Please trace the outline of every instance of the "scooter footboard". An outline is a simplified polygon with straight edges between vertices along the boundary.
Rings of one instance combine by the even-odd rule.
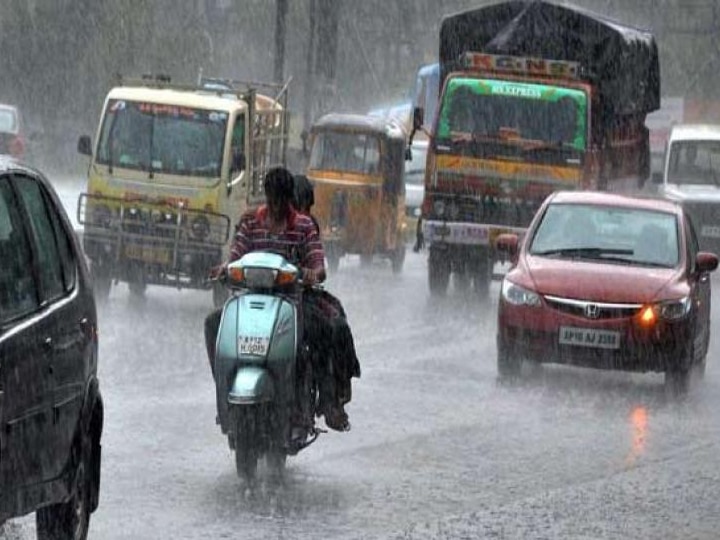
[[[243,366],[238,369],[232,381],[227,398],[228,404],[235,405],[245,405],[265,403],[273,401],[275,394],[275,386],[271,375],[267,369],[259,366]]]

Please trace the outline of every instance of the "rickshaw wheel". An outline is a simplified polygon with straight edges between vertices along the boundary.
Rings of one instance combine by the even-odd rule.
[[[406,251],[406,247],[404,243],[399,242],[397,248],[393,253],[391,257],[392,270],[396,275],[402,271],[404,263]]]
[[[338,270],[339,266],[340,257],[333,253],[329,252],[325,255],[327,256],[328,267],[329,271],[334,273]]]

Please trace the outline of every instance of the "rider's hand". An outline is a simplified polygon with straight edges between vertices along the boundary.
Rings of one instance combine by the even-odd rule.
[[[319,271],[313,269],[305,268],[302,271],[302,278],[305,283],[311,285],[317,284],[320,280],[320,275]]]
[[[209,272],[209,279],[218,279],[226,274],[227,270],[227,264],[222,264],[211,268]]]

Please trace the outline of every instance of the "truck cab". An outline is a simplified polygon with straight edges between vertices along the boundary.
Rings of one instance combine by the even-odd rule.
[[[107,296],[113,283],[127,282],[131,293],[141,295],[148,284],[200,289],[212,288],[208,280],[209,270],[227,258],[228,242],[232,228],[244,211],[261,203],[264,197],[261,180],[268,167],[284,164],[288,130],[285,86],[268,85],[276,96],[262,95],[256,86],[235,81],[208,79],[197,85],[175,84],[164,78],[124,80],[109,92],[102,111],[94,144],[87,135],[78,141],[78,151],[90,157],[87,188],[78,201],[78,221],[83,227],[83,243],[92,268],[96,295],[101,299]],[[217,288],[217,303],[222,300],[225,292]]]
[[[658,186],[659,196],[681,203],[693,221],[699,236],[700,250],[720,253],[720,125],[696,124],[681,124],[673,126],[669,136],[665,156],[663,172],[653,174],[653,180]]]

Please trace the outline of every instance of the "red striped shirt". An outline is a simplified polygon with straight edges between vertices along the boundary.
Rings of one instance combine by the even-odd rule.
[[[317,228],[311,218],[298,212],[291,208],[287,221],[287,228],[279,233],[271,233],[269,229],[268,211],[267,206],[263,205],[257,210],[244,214],[239,222],[230,253],[230,261],[237,260],[247,253],[255,251],[266,251],[279,254],[285,257],[288,261],[301,267],[319,271],[324,269],[324,252]]]

